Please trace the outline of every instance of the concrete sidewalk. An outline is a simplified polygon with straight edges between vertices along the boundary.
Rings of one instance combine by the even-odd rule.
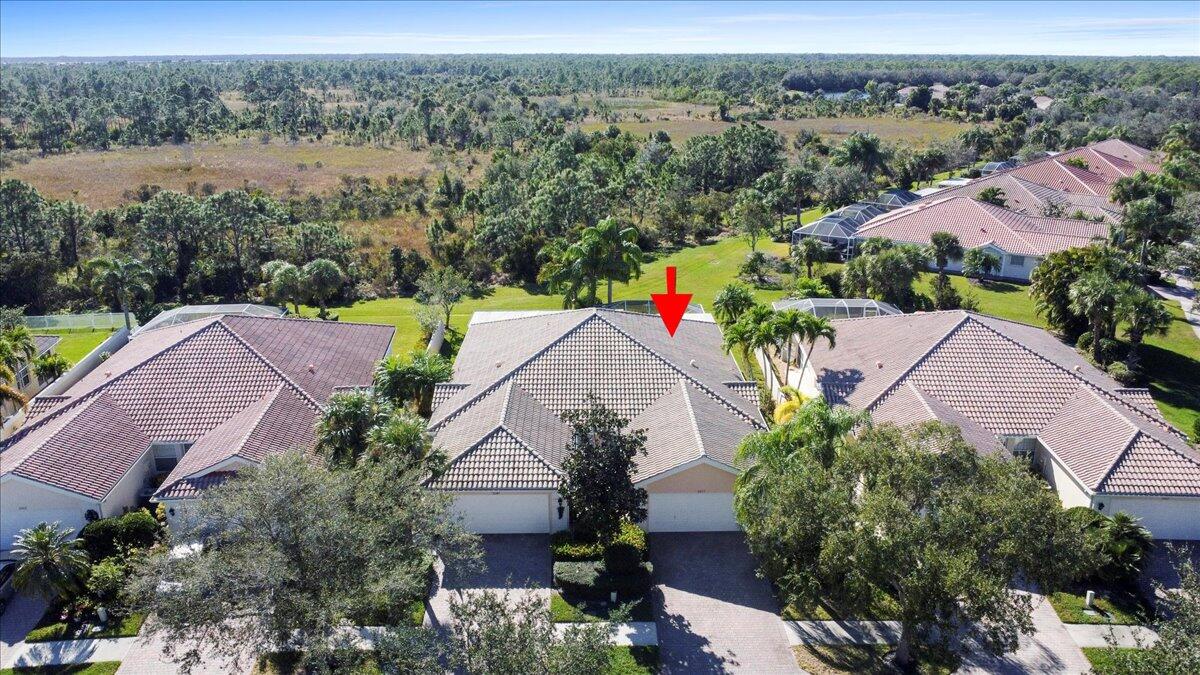
[[[14,658],[26,635],[38,622],[44,614],[48,606],[44,600],[17,594],[10,601],[0,616],[0,668],[10,667]]]
[[[1142,626],[1119,625],[1079,624],[1065,624],[1066,628],[1071,637],[1079,647],[1110,647],[1147,648],[1158,642],[1159,636],[1153,629]],[[1115,644],[1109,644],[1110,635]]]
[[[1200,311],[1198,311],[1196,293],[1193,283],[1187,279],[1176,278],[1174,287],[1150,285],[1150,289],[1156,294],[1165,299],[1177,301],[1180,305],[1183,311],[1185,319],[1191,326],[1196,335],[1200,339]]]
[[[66,640],[34,643],[20,643],[14,647],[10,666],[72,665],[105,661],[123,661],[138,638],[123,638]]]

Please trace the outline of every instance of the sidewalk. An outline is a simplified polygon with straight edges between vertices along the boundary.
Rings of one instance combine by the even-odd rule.
[[[1081,647],[1110,647],[1147,648],[1158,642],[1159,636],[1153,629],[1142,626],[1115,625],[1075,624],[1066,624],[1066,629],[1074,641]],[[1111,636],[1115,643],[1111,645],[1107,639]],[[1142,641],[1139,646],[1138,638]]]
[[[835,644],[839,645],[858,644],[893,644],[898,641],[900,633],[900,623],[895,621],[785,621],[789,643],[793,646],[805,644]]]
[[[1192,327],[1198,338],[1200,338],[1200,313],[1196,301],[1196,292],[1192,281],[1176,277],[1174,287],[1150,285],[1150,289],[1162,298],[1176,301],[1180,304],[1186,320]]]
[[[47,609],[47,603],[40,599],[17,594],[11,599],[0,618],[0,668],[10,667],[11,661],[15,659],[18,649],[23,643],[25,635],[36,625]]]
[[[72,665],[105,661],[123,661],[137,639],[132,637],[126,638],[88,639],[56,641],[33,643],[20,643],[14,647],[10,666]]]

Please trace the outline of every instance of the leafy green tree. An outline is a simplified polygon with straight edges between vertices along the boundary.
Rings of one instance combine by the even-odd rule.
[[[153,257],[159,258],[174,280],[174,288],[181,303],[186,303],[188,294],[188,278],[210,232],[200,202],[188,195],[170,190],[163,190],[156,193],[141,209],[141,224]]]
[[[816,188],[821,197],[822,206],[830,210],[848,205],[874,194],[877,188],[871,177],[856,166],[839,166],[831,163],[820,170],[816,177]]]
[[[383,457],[348,470],[327,470],[297,452],[267,457],[261,466],[242,468],[234,479],[209,490],[187,509],[187,517],[172,535],[172,543],[197,541],[203,548],[187,556],[153,555],[136,567],[129,588],[133,609],[155,615],[142,633],[162,640],[168,656],[185,668],[197,665],[203,651],[231,655],[299,651],[303,666],[323,671],[333,662],[340,632],[347,625],[392,625],[409,621],[408,604],[426,592],[432,550],[452,568],[477,560],[476,538],[464,532],[452,514],[449,496],[424,489],[425,470],[400,457]]]
[[[721,323],[722,327],[727,327],[737,321],[748,309],[756,304],[752,291],[745,284],[731,283],[723,287],[714,298],[713,307],[715,318]]]
[[[59,252],[63,265],[79,269],[84,251],[92,239],[91,222],[91,215],[87,208],[75,201],[67,200],[51,204],[48,213],[48,217],[59,234]]]
[[[967,249],[963,254],[963,260],[962,271],[964,276],[977,281],[982,281],[991,275],[995,270],[999,269],[1001,262],[999,256],[981,248]]]
[[[281,260],[273,260],[263,265],[261,269],[264,281],[263,288],[263,296],[270,301],[285,306],[290,303],[293,309],[293,314],[300,316],[299,303],[306,298],[305,280],[301,270],[291,263]]]
[[[434,386],[439,383],[447,382],[451,379],[453,372],[452,362],[439,354],[430,354],[422,350],[415,350],[406,354],[393,354],[380,361],[376,366],[374,377],[375,392],[395,406],[401,406],[412,403],[419,413],[427,417],[431,411]]]
[[[1102,269],[1119,278],[1129,277],[1128,264],[1119,253],[1110,247],[1093,246],[1074,248],[1048,254],[1031,273],[1030,293],[1039,314],[1044,317],[1049,325],[1064,335],[1068,340],[1073,341],[1087,329],[1088,323],[1071,309],[1070,289],[1079,278],[1091,270]]]
[[[90,260],[88,266],[92,274],[92,285],[95,291],[103,297],[116,299],[117,305],[124,315],[126,329],[131,329],[130,307],[137,298],[153,300],[153,274],[139,261],[132,258],[121,258],[104,257]]]
[[[8,252],[31,253],[49,253],[53,234],[52,224],[48,214],[48,206],[44,198],[30,184],[14,179],[0,180],[0,250]]]
[[[69,597],[81,589],[81,585],[88,572],[89,565],[86,553],[79,547],[74,528],[62,527],[58,522],[51,524],[43,522],[32,528],[21,530],[14,541],[12,553],[18,564],[13,575],[14,588],[23,593],[53,599],[57,597]]]
[[[628,420],[623,419],[615,412],[593,399],[586,408],[565,412],[562,417],[573,429],[562,466],[564,475],[559,491],[570,505],[572,528],[580,536],[606,541],[618,533],[623,521],[637,522],[646,519],[647,492],[633,484],[637,468],[637,456],[646,454],[644,430],[627,431]]]
[[[439,307],[443,315],[443,324],[449,328],[451,315],[454,308],[471,287],[469,281],[452,268],[444,267],[429,270],[422,274],[417,283],[418,289],[416,296],[417,300],[424,304]]]
[[[770,229],[770,215],[763,196],[757,189],[749,188],[739,192],[732,212],[732,220],[737,230],[749,243],[752,253],[756,252],[758,240]]]
[[[249,286],[247,270],[257,269],[262,260],[259,256],[280,224],[286,221],[286,215],[279,203],[265,195],[241,190],[227,190],[205,200],[200,217],[212,231],[206,242],[209,255],[227,265],[232,270],[234,289],[238,294],[244,294]]]
[[[910,306],[915,295],[913,285],[925,267],[925,255],[919,246],[901,245],[887,248],[874,253],[866,253],[867,249],[847,263],[842,272],[842,284],[843,290],[904,307]]]
[[[301,274],[304,288],[310,298],[316,301],[319,307],[319,317],[323,319],[327,318],[327,307],[328,301],[339,294],[346,278],[342,269],[333,261],[326,259],[316,259],[302,267]]]
[[[1030,597],[1010,592],[1009,584],[1019,575],[1049,592],[1078,575],[1082,562],[1083,535],[1060,506],[1058,497],[1022,464],[981,453],[962,440],[959,429],[931,422],[905,431],[890,424],[867,429],[856,439],[814,448],[792,433],[796,420],[770,433],[747,438],[738,454],[752,454],[762,465],[750,484],[738,484],[734,507],[751,548],[787,599],[804,607],[829,598],[851,615],[865,611],[882,591],[897,603],[901,631],[893,658],[900,668],[911,668],[921,648],[961,649],[968,635],[984,650],[997,654],[1015,649],[1019,635],[1033,632]]]

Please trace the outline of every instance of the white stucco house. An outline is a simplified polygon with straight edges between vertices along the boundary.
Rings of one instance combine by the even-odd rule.
[[[832,403],[869,411],[873,420],[904,425],[936,420],[961,427],[964,438],[982,451],[1028,456],[1067,506],[1087,506],[1107,514],[1123,511],[1139,518],[1157,539],[1200,540],[1200,453],[1160,413],[1147,389],[1124,387],[1041,328],[960,310],[872,317],[836,321],[836,349],[818,342],[800,380],[802,393],[822,396]]]
[[[18,532],[45,520],[80,530],[89,519],[116,515],[152,500],[166,504],[172,516],[206,487],[220,483],[242,467],[261,461],[266,455],[314,446],[314,426],[322,407],[336,388],[370,385],[374,364],[388,352],[394,328],[389,326],[224,315],[143,331],[61,394],[33,399],[23,428],[0,444],[0,550],[8,550]]]
[[[435,406],[429,425],[435,443],[451,458],[447,472],[429,485],[452,494],[468,528],[479,533],[546,533],[565,529],[570,521],[569,507],[557,493],[571,430],[560,415],[586,406],[591,396],[629,420],[628,428],[647,431],[647,455],[639,458],[635,482],[649,493],[647,521],[642,525],[651,532],[738,530],[732,509],[735,449],[746,435],[766,428],[758,411],[756,383],[745,381],[732,358],[721,350],[721,331],[707,314],[687,314],[672,339],[658,316],[607,309],[588,309],[562,312],[475,313],[455,363],[453,380],[435,389]]]

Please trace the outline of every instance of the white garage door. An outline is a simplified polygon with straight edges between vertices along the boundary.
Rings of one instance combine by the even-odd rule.
[[[460,494],[455,496],[455,509],[464,518],[464,526],[470,531],[481,534],[540,533],[549,533],[549,501],[546,494]]]
[[[1121,510],[1139,518],[1155,539],[1200,540],[1200,500],[1183,498],[1111,498],[1106,500],[1102,497],[1100,501],[1109,501],[1105,512],[1111,514]]]
[[[730,531],[735,531],[740,529],[733,515],[732,503],[733,493],[650,493],[648,507],[647,530],[651,532]]]
[[[12,509],[12,511],[6,510],[0,517],[0,550],[8,550],[12,548],[14,540],[20,530],[34,527],[42,522],[54,523],[58,522],[62,528],[72,527],[78,530],[83,526],[85,520],[81,509]]]

